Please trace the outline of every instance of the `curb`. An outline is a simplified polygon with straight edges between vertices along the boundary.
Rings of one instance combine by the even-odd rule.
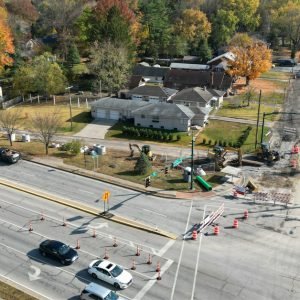
[[[18,184],[12,183],[5,180],[0,179],[0,184],[10,188],[16,189],[22,192],[36,196],[60,204],[94,215],[114,222],[128,226],[148,232],[169,238],[175,240],[177,239],[177,235],[166,231],[157,229],[147,225],[122,217],[111,214],[105,216],[104,212],[100,213],[95,209],[86,205],[80,204],[75,201],[52,196],[48,194],[38,191],[33,190],[27,187],[22,186]]]

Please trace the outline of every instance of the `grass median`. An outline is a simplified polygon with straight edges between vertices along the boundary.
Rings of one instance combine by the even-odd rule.
[[[12,286],[8,284],[1,281],[0,282],[0,298],[4,300],[37,300],[37,298],[31,296]]]

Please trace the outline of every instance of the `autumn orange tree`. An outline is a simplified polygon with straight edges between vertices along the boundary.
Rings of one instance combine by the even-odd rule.
[[[271,67],[272,56],[272,52],[264,42],[260,40],[254,39],[243,33],[239,33],[234,36],[230,43],[229,49],[235,56],[235,60],[229,63],[227,73],[234,77],[246,77],[246,85],[249,85],[250,80],[257,78],[262,73],[268,71]]]
[[[13,40],[10,28],[7,23],[7,11],[2,0],[0,0],[0,72],[3,71],[4,67],[13,63],[13,59],[10,55],[14,53],[14,47]]]

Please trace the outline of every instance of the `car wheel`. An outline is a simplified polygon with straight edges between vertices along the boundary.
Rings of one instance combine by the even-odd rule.
[[[114,286],[115,288],[119,289],[120,287],[120,285],[116,282],[115,281]]]
[[[94,279],[98,279],[97,275],[94,273],[91,274],[91,275]]]

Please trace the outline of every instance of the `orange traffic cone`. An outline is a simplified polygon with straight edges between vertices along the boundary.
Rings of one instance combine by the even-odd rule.
[[[96,238],[96,233],[94,228],[93,231],[92,237],[95,238]]]
[[[160,272],[161,268],[160,270],[160,262],[158,261],[157,263],[156,272]]]
[[[152,264],[152,258],[150,253],[148,256],[147,264],[149,265]]]
[[[32,223],[30,221],[29,226],[29,232],[32,232],[33,230]]]
[[[192,240],[197,240],[197,231],[195,230],[193,230],[192,235]]]
[[[104,259],[108,259],[109,257],[107,249],[105,247],[105,252]]]
[[[65,218],[63,216],[63,221],[62,226],[66,226]]]
[[[238,228],[238,220],[236,219],[234,219],[233,226],[233,228]]]
[[[214,229],[214,235],[218,235],[219,233],[219,226],[215,226]]]
[[[245,210],[244,213],[244,219],[248,219],[249,216],[248,211],[249,210]]]
[[[238,194],[236,190],[234,190],[233,193],[233,197],[236,198],[238,197]]]
[[[136,256],[140,256],[140,249],[138,245],[137,247]]]
[[[131,270],[136,270],[136,266],[135,261],[133,258]]]
[[[114,237],[114,240],[113,247],[117,247],[118,245],[116,239],[116,237]]]
[[[41,216],[40,219],[41,221],[45,220],[43,212],[41,212]]]
[[[80,243],[78,238],[77,240],[76,249],[80,249]]]
[[[161,276],[160,271],[158,271],[157,280],[161,280],[162,279]]]

